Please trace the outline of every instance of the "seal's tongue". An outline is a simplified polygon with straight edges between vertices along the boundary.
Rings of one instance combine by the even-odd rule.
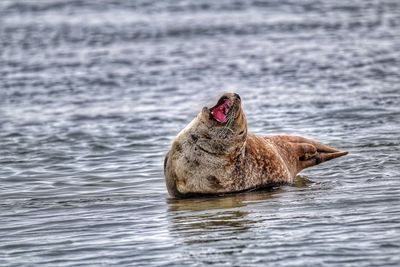
[[[228,121],[227,115],[229,111],[229,101],[227,98],[223,103],[214,107],[210,109],[211,113],[215,120],[216,120],[221,123],[224,123]]]

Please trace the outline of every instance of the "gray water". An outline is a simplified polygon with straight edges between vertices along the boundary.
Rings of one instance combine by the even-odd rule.
[[[315,0],[291,1],[223,0],[219,1],[130,1],[29,0],[0,2],[0,266],[373,266],[400,266],[400,1],[342,1]],[[310,137],[350,152],[347,156],[304,171],[294,186],[284,186],[273,190],[214,198],[175,200],[168,197],[163,178],[163,159],[175,135],[206,105],[214,105],[220,93],[233,90],[241,95],[250,131],[261,134],[287,133]]]

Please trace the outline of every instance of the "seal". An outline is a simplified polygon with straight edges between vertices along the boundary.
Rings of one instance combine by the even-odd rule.
[[[294,183],[294,179],[297,173],[304,169],[347,154],[347,152],[339,150],[312,140],[297,136],[284,135],[272,136],[259,136],[248,133],[247,121],[241,105],[241,97],[235,93],[225,93],[220,98],[215,106],[211,108],[204,107],[200,113],[175,138],[165,158],[164,165],[164,173],[168,192],[172,197],[181,198],[207,194],[224,194]]]

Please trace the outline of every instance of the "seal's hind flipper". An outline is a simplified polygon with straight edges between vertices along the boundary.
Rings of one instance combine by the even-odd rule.
[[[298,171],[300,171],[306,168],[314,166],[329,160],[343,156],[349,153],[345,151],[329,152],[325,152],[317,151],[317,153],[311,157],[307,158],[301,157],[299,159]]]
[[[282,135],[270,137],[270,138],[278,144],[282,143],[287,145],[279,145],[286,150],[293,160],[297,162],[296,166],[292,165],[291,169],[296,171],[297,173],[306,168],[314,166],[326,161],[339,157],[346,155],[349,152],[342,151],[307,138],[296,136]]]

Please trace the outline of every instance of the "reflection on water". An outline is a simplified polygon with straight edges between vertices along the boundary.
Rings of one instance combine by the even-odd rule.
[[[248,205],[255,202],[269,199],[283,190],[281,189],[276,189],[271,191],[237,194],[239,195],[229,195],[225,196],[195,199],[169,199],[168,201],[171,232],[183,236],[193,237],[193,233],[201,236],[206,232],[218,231],[229,232],[232,234],[247,231],[255,221],[247,218],[248,212],[243,208]],[[199,242],[209,242],[204,240],[199,240]],[[195,242],[191,238],[191,242]]]
[[[171,233],[184,236],[187,234],[187,236],[193,238],[193,233],[202,236],[205,232],[220,231],[227,231],[233,234],[249,230],[256,220],[249,218],[246,206],[265,201],[270,201],[286,191],[284,187],[268,189],[236,194],[232,194],[216,197],[208,197],[189,199],[176,199],[170,198],[167,200],[168,206],[168,214],[170,229]],[[305,187],[312,182],[305,176],[298,175],[294,186],[298,188]],[[202,239],[200,242],[208,242]],[[191,238],[191,242],[195,242]]]
[[[217,209],[225,209],[241,207],[247,206],[248,203],[265,200],[273,197],[274,195],[284,191],[284,189],[280,188],[275,188],[273,189],[254,192],[252,193],[248,192],[237,194],[230,194],[222,196],[216,197],[209,197],[189,199],[168,199],[169,211],[199,211]]]
[[[282,195],[289,190],[296,190],[300,193],[302,189],[306,190],[308,201],[314,197],[308,186],[313,183],[307,176],[297,175],[295,187],[282,187],[265,190],[228,195],[217,197],[209,197],[190,199],[168,199],[168,229],[170,234],[179,244],[179,248],[184,251],[181,261],[196,261],[202,264],[234,264],[235,262],[225,257],[230,256],[234,258],[241,255],[246,251],[252,254],[256,248],[255,243],[259,237],[255,233],[259,232],[261,227],[273,238],[280,235],[280,228],[291,227],[290,225],[281,225],[276,229],[276,221],[285,205],[282,201]],[[326,186],[319,184],[319,190]],[[299,216],[297,211],[291,217]],[[286,224],[285,219],[278,224]]]
[[[255,216],[252,210],[254,205],[261,204],[266,202],[273,203],[273,198],[279,198],[280,194],[286,192],[286,188],[273,188],[273,189],[214,197],[208,197],[193,199],[168,199],[168,228],[171,235],[180,241],[180,248],[185,251],[184,255],[189,259],[198,261],[203,264],[222,263],[226,262],[226,256],[239,254],[248,247],[247,243],[240,240],[243,235],[248,239],[248,234],[257,229],[258,225],[263,223],[264,218]],[[305,187],[310,181],[304,176],[298,176],[296,180],[296,188]],[[272,208],[269,212],[275,212]],[[204,247],[209,248],[204,251]],[[182,260],[186,260],[185,256]]]
[[[189,260],[195,260],[203,264],[220,263],[225,262],[224,258],[228,256],[233,256],[241,252],[246,246],[240,242],[235,243],[234,240],[244,234],[248,233],[257,222],[257,219],[252,217],[246,207],[256,202],[270,199],[283,190],[277,189],[272,191],[258,192],[235,195],[229,195],[220,197],[193,199],[184,199],[180,200],[168,199],[168,222],[170,234],[181,242],[180,247],[184,252],[182,261]]]

